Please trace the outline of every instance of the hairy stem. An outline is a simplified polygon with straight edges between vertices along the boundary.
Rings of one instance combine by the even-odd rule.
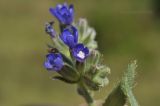
[[[91,93],[85,86],[82,81],[78,84],[78,89],[77,90],[80,95],[85,99],[88,105],[89,106],[95,106],[94,101],[94,100]]]

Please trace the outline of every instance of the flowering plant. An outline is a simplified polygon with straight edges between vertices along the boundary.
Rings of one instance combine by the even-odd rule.
[[[96,40],[95,42],[96,33],[94,29],[89,26],[86,20],[87,19],[79,19],[78,23],[74,22],[74,7],[73,5],[69,5],[66,3],[62,4],[59,4],[54,8],[51,7],[49,10],[52,15],[56,17],[59,22],[60,29],[60,33],[57,34],[53,27],[54,22],[50,22],[46,23],[45,28],[46,33],[48,34],[53,41],[53,45],[48,45],[49,49],[49,53],[46,55],[46,59],[44,63],[44,67],[49,71],[53,71],[59,73],[59,76],[54,76],[53,79],[61,80],[62,81],[69,84],[77,84],[77,90],[80,95],[85,99],[88,105],[89,106],[96,106],[95,101],[93,98],[93,92],[98,90],[107,85],[108,85],[109,81],[107,77],[110,72],[110,68],[103,64],[102,57],[103,59],[102,55],[98,50],[98,46]],[[128,103],[129,103],[133,106],[138,106],[138,104],[135,99],[132,92],[132,89],[135,72],[136,65],[135,61],[128,66],[128,69],[124,75],[124,76],[117,86],[110,94],[107,98],[102,105],[105,106],[123,106]]]

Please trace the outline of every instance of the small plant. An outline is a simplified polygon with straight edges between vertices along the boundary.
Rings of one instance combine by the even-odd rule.
[[[53,79],[61,80],[62,81],[69,84],[77,84],[77,90],[78,94],[82,96],[86,101],[88,105],[89,106],[96,106],[95,101],[93,98],[94,91],[96,91],[107,85],[108,85],[109,81],[107,77],[110,72],[110,68],[103,64],[103,58],[102,54],[98,51],[98,46],[96,40],[95,42],[96,33],[94,29],[89,26],[86,20],[87,19],[79,19],[79,21],[78,22],[74,22],[74,7],[73,5],[69,5],[66,3],[62,4],[59,4],[54,8],[51,7],[49,10],[52,15],[56,17],[59,22],[59,24],[60,32],[55,31],[53,27],[54,23],[53,21],[51,22],[46,23],[45,28],[46,33],[48,34],[53,41],[53,45],[48,45],[49,50],[44,63],[45,68],[49,71],[53,71],[59,73],[59,75],[58,76],[54,76]],[[135,69],[137,66],[135,60],[133,63],[129,64],[128,68],[119,84],[118,85],[110,94],[107,98],[102,105],[105,106],[123,106],[127,104],[127,103],[131,105],[132,106],[138,106],[138,104],[135,99],[132,92],[132,87],[134,84]]]

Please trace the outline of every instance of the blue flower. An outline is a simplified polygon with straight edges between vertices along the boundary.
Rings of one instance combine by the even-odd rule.
[[[51,23],[46,23],[45,28],[46,33],[50,35],[51,37],[55,37],[56,33],[52,26],[53,24],[53,22],[49,22]]]
[[[46,55],[46,60],[44,64],[45,68],[48,70],[60,71],[62,68],[64,64],[63,61],[62,57],[60,53],[50,53]]]
[[[59,21],[61,24],[71,24],[73,22],[74,16],[74,9],[73,5],[69,5],[69,7],[67,3],[63,3],[65,4],[59,4],[54,8],[50,8],[50,10],[51,14],[55,16]]]
[[[80,62],[84,62],[84,61],[89,55],[89,49],[82,44],[77,44],[72,50],[72,54],[76,60]]]
[[[78,43],[78,32],[76,28],[72,26],[71,27],[65,28],[60,36],[61,40],[71,49]]]

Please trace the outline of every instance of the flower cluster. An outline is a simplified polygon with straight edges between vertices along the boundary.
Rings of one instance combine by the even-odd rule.
[[[108,84],[107,74],[109,70],[106,66],[101,64],[102,62],[101,56],[99,51],[97,49],[97,43],[95,40],[96,33],[94,29],[88,26],[88,22],[84,19],[80,19],[80,21],[76,23],[72,22],[74,21],[74,9],[73,5],[69,5],[66,3],[63,4],[59,4],[54,8],[51,7],[49,10],[51,14],[52,15],[58,20],[60,28],[60,33],[59,33],[53,28],[54,22],[50,22],[46,23],[45,28],[46,33],[48,34],[53,41],[53,45],[49,45],[49,52],[46,56],[46,59],[44,63],[45,68],[50,71],[54,71],[58,72],[61,76],[55,76],[54,79],[58,79],[64,81],[68,83],[75,83],[84,82],[84,83],[89,89],[96,90],[105,85]]]
[[[79,21],[78,22],[74,22],[74,7],[73,5],[69,5],[66,3],[62,4],[59,4],[54,8],[51,7],[49,10],[51,14],[52,15],[58,20],[59,24],[59,32],[57,31],[53,28],[54,22],[55,21],[47,22],[45,25],[45,32],[49,35],[53,42],[52,43],[54,44],[48,44],[49,49],[44,63],[44,67],[49,71],[56,72],[59,74],[55,76],[53,76],[53,79],[60,80],[66,83],[71,84],[76,84],[77,86],[77,91],[80,95],[84,97],[84,98],[88,104],[88,106],[94,106],[93,91],[96,91],[108,84],[109,82],[107,75],[110,73],[110,69],[105,65],[103,63],[103,58],[101,54],[98,50],[98,46],[96,41],[95,40],[96,35],[96,31],[88,25],[86,19],[79,19]],[[110,105],[115,105],[114,101],[111,100],[116,98],[117,101],[117,97],[122,98],[121,100],[118,100],[117,104],[126,104],[126,97],[128,100],[128,93],[132,94],[132,90],[131,92],[132,86],[134,81],[133,81],[135,73],[134,71],[136,67],[136,63],[134,62],[133,64],[129,65],[127,72],[122,80],[116,89],[113,90],[113,91],[103,105],[103,106]],[[135,101],[134,106],[138,106],[138,105]],[[133,98],[135,97],[130,96]]]
[[[59,4],[54,8],[50,8],[50,13],[57,18],[61,26],[65,26],[60,30],[62,30],[60,34],[60,38],[63,42],[66,46],[67,45],[72,55],[76,61],[80,62],[84,62],[85,60],[89,55],[89,49],[82,44],[83,43],[78,43],[78,31],[76,27],[72,25],[74,17],[74,9],[73,5],[69,5],[69,6],[65,3],[63,4]],[[46,69],[58,71],[62,69],[63,65],[63,59],[61,55],[61,53],[55,54],[57,53],[49,53],[46,57],[45,65]],[[56,35],[56,33],[54,29],[52,28],[53,22],[51,22],[46,24],[46,31],[54,40],[54,38]]]

